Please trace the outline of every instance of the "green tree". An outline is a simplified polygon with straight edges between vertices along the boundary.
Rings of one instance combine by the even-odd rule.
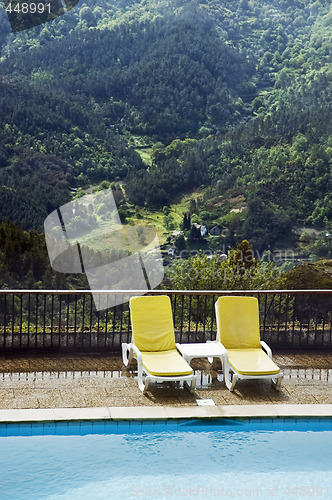
[[[190,213],[186,213],[183,215],[182,228],[184,230],[190,230],[191,224],[191,218]]]
[[[174,244],[176,248],[179,252],[186,249],[186,243],[185,239],[183,235],[178,235],[180,236],[177,236],[174,242]]]
[[[176,226],[174,218],[170,213],[169,215],[165,215],[163,221],[165,226],[167,230],[173,230],[175,227]]]

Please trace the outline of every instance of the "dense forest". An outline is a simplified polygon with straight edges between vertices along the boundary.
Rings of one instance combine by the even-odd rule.
[[[332,8],[329,0],[159,0],[88,0],[49,22],[17,33],[11,33],[4,4],[0,3],[0,220],[20,224],[23,230],[42,231],[44,218],[57,207],[103,182],[120,182],[122,187],[121,210],[122,218],[145,209],[158,211],[197,190],[202,193],[195,210],[198,221],[209,229],[217,224],[228,232],[223,242],[230,247],[246,238],[258,250],[271,249],[287,240],[293,228],[305,226],[332,233]],[[233,211],[230,199],[243,199],[241,210]],[[329,257],[331,252],[327,244],[320,252]],[[140,152],[148,150],[148,159]]]

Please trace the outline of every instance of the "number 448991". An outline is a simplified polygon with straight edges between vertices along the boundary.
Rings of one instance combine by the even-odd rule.
[[[329,495],[328,487],[321,487],[299,486],[295,486],[293,487],[288,487],[283,490],[283,494],[284,496],[295,497],[328,497]]]
[[[13,4],[15,3],[10,2],[6,8],[7,13],[16,13],[27,14],[29,13],[33,14],[35,13],[42,14],[45,12],[49,14],[51,13],[51,7],[50,3],[45,4],[41,3],[19,3]]]

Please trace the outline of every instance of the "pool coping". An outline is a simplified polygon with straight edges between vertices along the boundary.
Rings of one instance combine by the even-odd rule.
[[[78,421],[87,420],[160,420],[206,418],[255,418],[302,417],[332,417],[332,404],[297,404],[293,405],[287,404],[263,405],[231,405],[196,407],[170,407],[166,406],[154,407],[113,407],[67,408],[39,409],[0,409],[0,423],[43,422]]]

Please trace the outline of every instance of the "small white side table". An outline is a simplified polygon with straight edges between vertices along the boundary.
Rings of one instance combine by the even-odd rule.
[[[219,358],[223,368],[224,362],[224,356],[228,353],[224,347],[220,342],[216,341],[208,341],[204,343],[193,343],[181,344],[177,343],[176,346],[179,351],[187,362],[190,364],[191,360],[195,358],[208,358],[209,362],[212,363],[214,358]]]

